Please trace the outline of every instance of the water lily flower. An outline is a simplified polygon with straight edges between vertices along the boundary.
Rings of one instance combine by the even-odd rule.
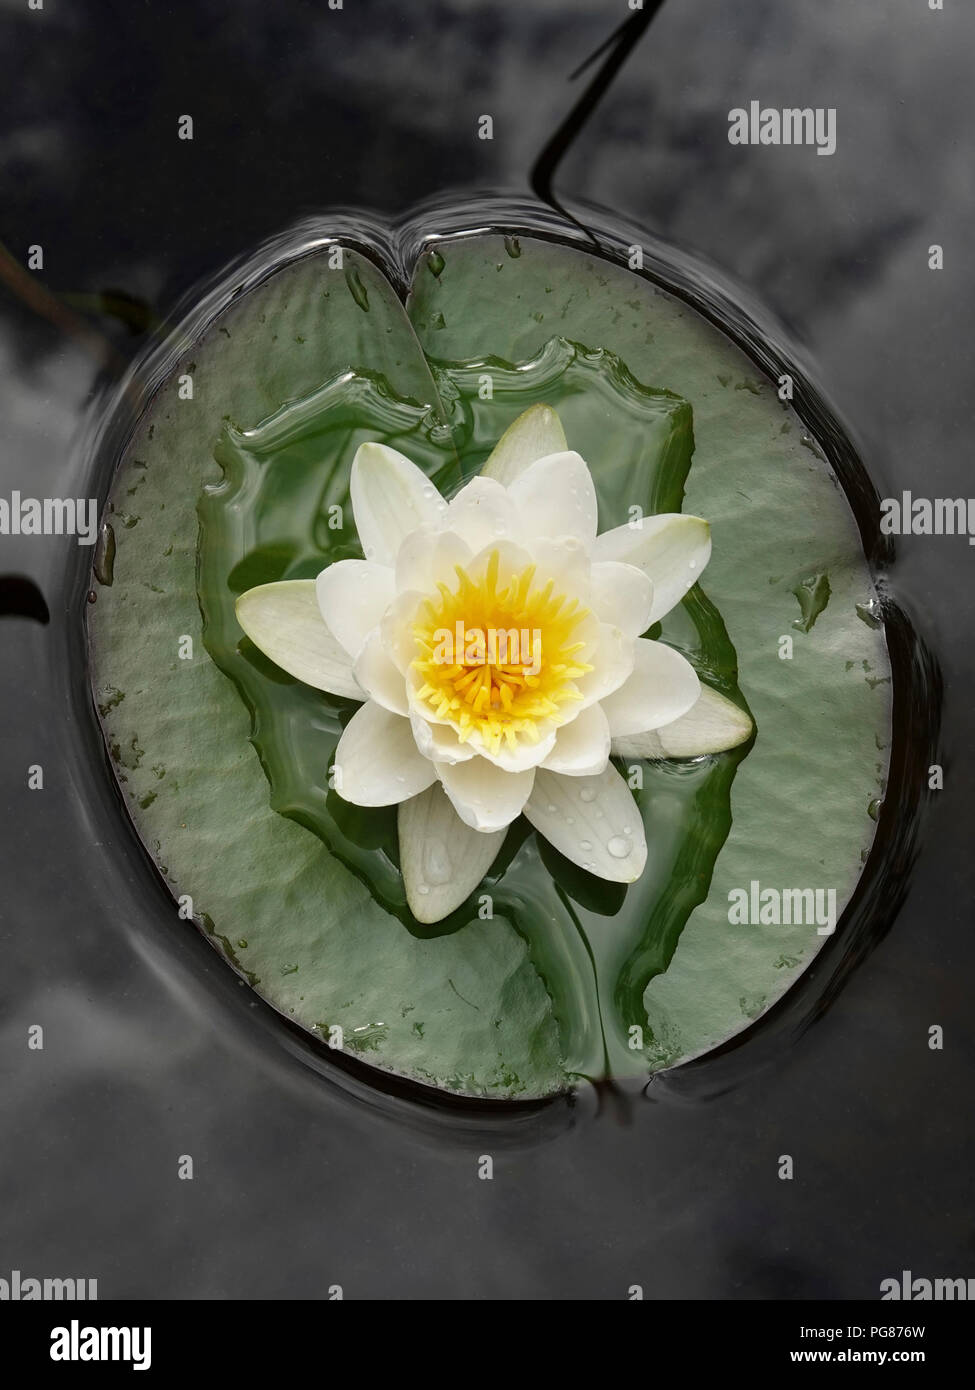
[[[692,665],[675,649],[642,635],[682,599],[707,565],[712,545],[708,523],[685,514],[657,515],[597,535],[597,499],[588,465],[568,445],[557,414],[536,405],[511,424],[480,473],[447,502],[418,467],[395,449],[374,442],[361,445],[353,462],[349,492],[364,559],[338,560],[312,579],[258,585],[238,598],[236,615],[245,633],[266,656],[309,686],[363,702],[341,735],[335,754],[334,789],[360,807],[397,805],[401,866],[409,904],[418,921],[438,922],[464,900],[488,872],[510,824],[521,814],[568,859],[603,879],[632,883],[644,870],[647,848],[641,815],[611,755],[652,758],[697,756],[733,747],[750,737],[751,721],[736,705],[700,682]]]

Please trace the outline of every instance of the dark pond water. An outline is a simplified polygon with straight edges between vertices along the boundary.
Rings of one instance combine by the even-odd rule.
[[[2,731],[4,847],[0,1269],[96,1277],[102,1297],[316,1297],[338,1282],[350,1298],[615,1298],[639,1282],[648,1297],[871,1297],[889,1274],[971,1274],[972,894],[973,550],[957,536],[899,540],[892,593],[937,657],[944,686],[939,754],[946,780],[923,816],[914,864],[905,848],[890,869],[894,890],[850,950],[830,942],[804,995],[732,1052],[663,1079],[626,1106],[591,1096],[492,1124],[462,1111],[433,1114],[328,1068],[242,988],[202,939],[161,930],[171,906],[121,820],[80,718],[77,571],[64,538],[2,538],[0,572],[27,581],[5,586]],[[529,170],[592,76],[567,77],[620,24],[620,4],[594,4],[570,16],[558,0],[511,6],[447,0],[398,8],[352,0],[339,12],[295,2],[125,6],[92,2],[82,10],[4,11],[5,51],[17,79],[0,94],[1,240],[18,266],[41,243],[45,272],[26,281],[0,266],[0,492],[39,496],[87,495],[83,419],[98,377],[117,375],[189,287],[299,217],[337,207],[370,207],[393,218],[422,200],[489,187],[526,194]],[[667,0],[554,173],[559,199],[592,201],[714,261],[778,317],[849,429],[880,495],[966,496],[971,490],[971,265],[965,261],[975,182],[963,137],[972,124],[969,66],[975,15],[897,0],[881,16],[864,3],[751,0],[743,14],[715,0]],[[727,111],[751,102],[837,108],[837,152],[728,145]],[[932,722],[936,684],[927,668],[914,683],[922,703],[901,715],[922,734]],[[474,138],[480,114],[493,114],[494,141]],[[795,1181],[777,1179],[778,1156],[793,1155]],[[194,141],[175,138],[182,113],[193,113]],[[495,1156],[494,1181],[476,1177],[481,1154]],[[44,766],[44,791],[26,789],[31,764]],[[944,245],[945,270],[928,270],[929,246]],[[25,1045],[33,1024],[44,1026],[44,1051]],[[184,1154],[194,1157],[194,1181],[176,1179]],[[928,1049],[931,1026],[944,1028],[944,1050]]]

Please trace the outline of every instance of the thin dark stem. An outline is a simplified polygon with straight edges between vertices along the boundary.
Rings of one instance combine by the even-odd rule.
[[[591,54],[572,73],[569,80],[574,80],[602,56],[608,54],[577,102],[543,148],[530,171],[530,184],[537,196],[582,230],[595,246],[599,244],[591,231],[561,205],[554,194],[552,185],[557,168],[582,130],[629,55],[663,5],[666,0],[647,0],[646,7],[633,13]]]

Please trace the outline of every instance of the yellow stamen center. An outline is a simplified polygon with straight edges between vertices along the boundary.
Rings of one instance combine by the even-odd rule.
[[[417,675],[415,698],[422,712],[455,728],[462,743],[476,735],[490,753],[497,754],[504,743],[513,751],[521,741],[535,744],[546,729],[564,723],[568,715],[566,707],[582,698],[574,682],[593,668],[578,658],[587,643],[580,639],[580,626],[590,611],[564,594],[556,594],[554,580],[536,584],[536,565],[529,565],[499,581],[500,552],[491,552],[482,579],[474,579],[461,565],[454,568],[459,582],[456,591],[441,581],[438,594],[422,601],[412,629],[420,653],[411,664]]]

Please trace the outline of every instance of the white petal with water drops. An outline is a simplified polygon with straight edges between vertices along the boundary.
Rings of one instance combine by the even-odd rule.
[[[501,540],[518,539],[520,535],[519,520],[508,491],[494,480],[476,476],[449,502],[444,521],[445,527],[459,536],[474,553]]]
[[[480,883],[504,844],[505,829],[489,833],[475,831],[461,821],[440,785],[435,783],[423,793],[400,805],[398,815],[400,861],[409,908],[418,921],[429,924],[440,921],[461,904]]]
[[[588,777],[566,777],[540,768],[536,776],[535,785],[524,810],[527,820],[557,849],[574,863],[607,880],[626,883],[636,881],[645,866],[647,850],[642,820],[627,783],[610,763],[601,774]]]
[[[422,791],[436,779],[437,774],[433,763],[424,758],[417,749],[408,719],[394,714],[370,700],[355,713],[341,736],[334,757],[337,781],[336,789],[347,800],[361,806],[381,806],[397,804]]]
[[[597,561],[591,565],[590,602],[593,610],[601,620],[615,625],[632,638],[639,637],[648,629],[653,606],[653,585],[644,572],[635,566],[615,561]]]
[[[591,598],[591,573],[592,567],[587,546],[576,537],[567,536],[554,539],[544,537],[535,539],[531,544],[531,555],[527,558],[537,566],[535,587],[541,588],[551,579],[556,593],[565,595],[571,600],[577,600],[580,606],[588,606]]]
[[[563,451],[536,460],[510,485],[509,494],[527,538],[575,536],[591,551],[596,537],[597,525],[597,503],[595,489],[588,467],[576,451]]]
[[[638,526],[625,525],[604,533],[596,539],[592,557],[597,561],[619,561],[633,565],[642,570],[652,581],[654,593],[650,624],[657,622],[679,602],[701,575],[708,562],[711,552],[710,526],[702,518],[678,513],[642,517]]]
[[[365,558],[392,567],[402,541],[411,531],[426,524],[435,524],[443,515],[446,506],[436,489],[414,463],[395,449],[376,443],[367,443],[360,446],[353,461],[350,479],[350,496],[356,528]]]

